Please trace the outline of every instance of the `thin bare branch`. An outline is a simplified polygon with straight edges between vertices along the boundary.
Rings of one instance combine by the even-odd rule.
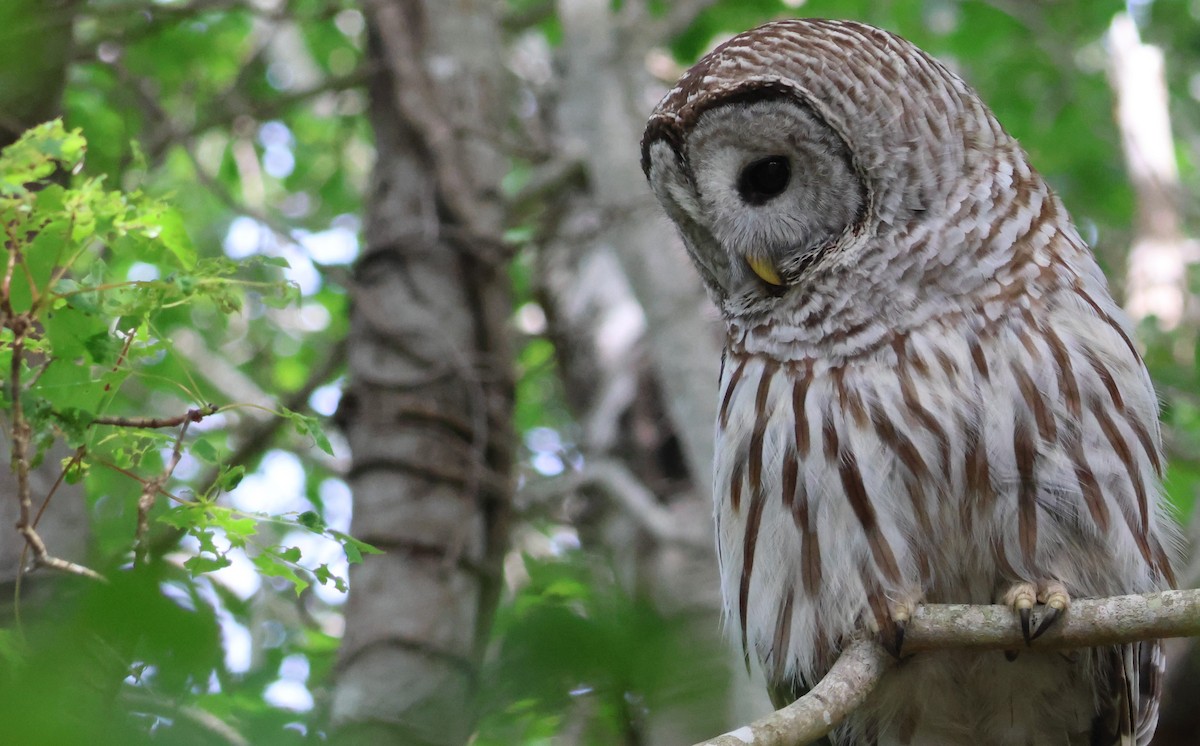
[[[214,414],[219,409],[214,405],[209,404],[199,408],[190,409],[184,414],[174,417],[159,418],[141,417],[97,417],[92,421],[91,425],[104,425],[122,427],[155,429],[159,428],[176,427],[189,422],[197,422],[210,415]]]
[[[162,472],[156,477],[145,482],[137,506],[137,522],[135,540],[135,563],[139,564],[145,561],[148,550],[149,513],[159,492],[170,478],[181,459],[183,442],[190,425],[203,419],[207,409],[193,408],[186,413],[169,459]]]

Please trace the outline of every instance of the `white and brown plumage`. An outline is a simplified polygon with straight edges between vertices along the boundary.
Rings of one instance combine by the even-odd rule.
[[[723,591],[730,624],[763,663],[777,689],[803,689],[825,674],[846,637],[861,629],[877,630],[896,648],[914,603],[1010,603],[1030,637],[1055,618],[1070,598],[1153,591],[1173,584],[1168,551],[1173,535],[1159,486],[1162,470],[1156,398],[1125,318],[1062,204],[966,83],[902,38],[853,22],[800,20],[772,23],[733,38],[691,68],[651,115],[642,146],[646,174],[725,317],[728,335],[721,375],[715,472],[717,532]],[[836,734],[839,744],[1147,744],[1154,730],[1162,669],[1157,643],[1069,654],[939,652],[907,657],[888,673],[862,709]],[[1043,624],[1031,629],[1029,609],[1041,601]]]

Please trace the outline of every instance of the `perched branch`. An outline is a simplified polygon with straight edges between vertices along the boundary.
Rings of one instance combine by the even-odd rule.
[[[703,746],[799,746],[826,735],[858,707],[894,659],[873,640],[855,640],[844,651],[829,673],[805,697],[758,721],[698,745]],[[1200,636],[1200,589],[1074,601],[1067,614],[1028,647],[1038,650],[1063,650],[1173,637]],[[1018,650],[1027,647],[1015,616],[1007,606],[945,604],[920,606],[906,629],[903,651],[904,656],[932,650],[958,649],[987,650]]]
[[[847,647],[826,676],[804,697],[764,718],[706,742],[697,746],[797,746],[815,741],[828,733],[863,701],[893,660],[875,640],[858,639]]]

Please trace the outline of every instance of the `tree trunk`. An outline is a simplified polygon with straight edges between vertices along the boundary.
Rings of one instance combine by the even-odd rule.
[[[652,23],[642,8],[626,7],[619,18],[607,0],[556,0],[563,28],[564,78],[558,109],[566,148],[585,162],[596,236],[582,247],[568,237],[579,278],[556,294],[553,281],[546,283],[551,294],[572,302],[593,295],[588,311],[571,317],[560,300],[554,321],[565,327],[558,336],[581,343],[593,340],[595,365],[588,366],[606,385],[599,390],[617,395],[591,403],[599,408],[625,396],[620,449],[596,436],[584,445],[621,458],[635,475],[657,492],[663,517],[687,541],[649,535],[626,514],[609,510],[604,526],[591,532],[607,538],[615,563],[630,591],[652,599],[663,616],[683,622],[678,629],[698,655],[713,657],[702,682],[691,682],[699,693],[651,712],[641,725],[646,743],[689,743],[769,710],[761,679],[748,679],[720,633],[721,606],[711,519],[711,473],[721,331],[718,318],[673,228],[663,219],[640,170],[639,140],[649,107],[643,94],[649,87],[644,62],[657,35],[635,33]],[[646,317],[637,339],[624,342],[625,359],[603,360],[614,348],[614,334],[600,326],[607,316],[630,315],[622,306],[635,299]],[[678,442],[685,480],[664,456],[671,452],[654,444]],[[585,436],[604,428],[589,428],[607,413],[584,410]],[[637,414],[661,410],[667,415],[638,421]],[[648,443],[641,432],[665,432]],[[573,382],[569,363],[564,380],[569,392]],[[658,464],[646,464],[646,455],[659,455]],[[724,706],[713,704],[719,696],[727,697]]]
[[[371,63],[379,70],[370,84],[370,118],[376,134],[377,159],[365,225],[366,250],[356,270],[348,354],[350,384],[339,415],[354,455],[350,479],[356,502],[352,533],[387,552],[354,568],[332,709],[336,741],[348,743],[463,744],[473,731],[472,692],[499,589],[511,493],[513,380],[505,324],[511,309],[500,241],[499,181],[504,165],[492,142],[479,134],[498,132],[503,124],[502,57],[498,28],[499,3],[463,0],[380,0],[364,3],[369,26]]]
[[[72,52],[72,32],[77,0],[6,0],[0,4],[0,149],[12,144],[28,128],[61,115],[62,96]],[[90,542],[89,515],[82,485],[60,484],[36,527],[52,555],[75,562],[86,562]],[[19,514],[15,474],[6,467],[0,475],[0,621],[9,619],[25,539],[13,529]],[[62,471],[62,460],[72,453],[60,444],[47,453],[40,466],[30,472],[31,495],[37,506],[46,498]],[[56,577],[44,571],[22,579],[21,604],[36,607],[56,585]],[[0,453],[7,455],[12,445],[9,432],[0,434]]]

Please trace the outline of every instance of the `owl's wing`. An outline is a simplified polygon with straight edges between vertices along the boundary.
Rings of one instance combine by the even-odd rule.
[[[1165,657],[1160,640],[1155,640],[1123,646],[1132,652],[1126,656],[1133,670],[1137,671],[1138,677],[1130,692],[1130,699],[1135,703],[1131,710],[1135,715],[1133,733],[1135,746],[1147,746],[1152,739],[1158,722],[1160,703],[1165,672]]]
[[[1107,666],[1111,688],[1102,698],[1100,709],[1093,726],[1092,743],[1104,746],[1148,746],[1152,740],[1158,719],[1162,683],[1165,672],[1165,661],[1160,640],[1121,645],[1110,649]]]

